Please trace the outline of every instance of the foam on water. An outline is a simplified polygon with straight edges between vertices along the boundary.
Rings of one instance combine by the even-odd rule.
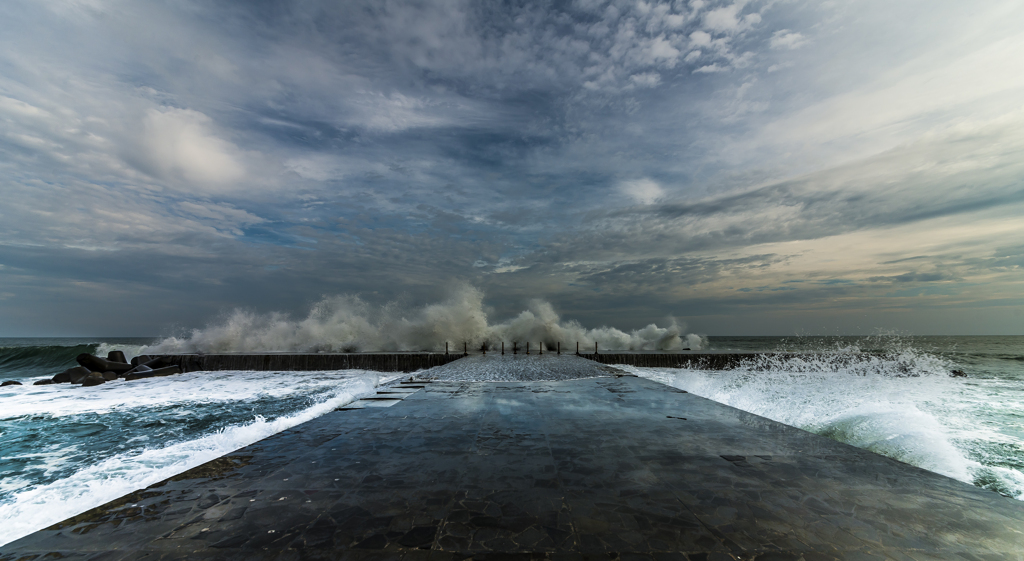
[[[206,372],[132,382],[112,382],[92,389],[65,385],[36,387],[5,396],[4,432],[39,431],[33,445],[7,447],[4,464],[24,466],[16,473],[5,473],[0,486],[0,545],[131,492],[142,488],[328,412],[374,391],[381,379],[379,373],[363,371],[334,372]],[[88,448],[91,439],[101,439],[113,429],[144,423],[179,425],[172,440],[154,436],[154,431],[143,426],[119,446],[105,446],[117,452]],[[220,426],[189,424],[189,417],[208,416],[234,418]],[[293,405],[290,411],[275,410],[273,419],[252,412],[259,409],[273,410],[271,405],[284,400]],[[64,429],[84,431],[80,441],[58,438]]]
[[[1024,407],[1024,392],[1020,387],[1008,388],[999,380],[949,377],[953,365],[945,359],[902,346],[882,356],[860,356],[852,349],[791,360],[757,358],[733,370],[719,371],[618,367],[715,401],[868,450],[1013,497],[1024,499],[1024,435],[1007,429],[1006,410]]]
[[[7,387],[5,391],[0,391],[4,406],[0,413],[0,421],[31,415],[45,415],[51,418],[81,415],[89,413],[102,414],[118,413],[136,415],[155,407],[172,408],[179,414],[188,414],[188,409],[214,403],[242,403],[259,398],[278,398],[335,388],[340,379],[347,383],[349,378],[355,376],[374,380],[375,385],[379,373],[367,371],[286,372],[222,371],[218,372],[194,372],[171,376],[146,379],[142,384],[120,380],[94,387],[60,384],[37,386]]]
[[[361,371],[327,372],[208,372],[129,382],[118,381],[91,388],[68,385],[28,386],[73,364],[76,353],[122,350],[129,356],[154,350],[140,344],[43,341],[0,348],[0,367],[28,385],[0,387],[0,545],[312,418],[368,393],[378,384],[397,377]],[[799,350],[818,354],[785,360],[761,357],[729,372],[619,367],[702,396],[1018,498],[1024,498],[1024,383],[1022,339],[952,342],[923,353],[911,339],[844,340],[825,345],[804,339],[782,340],[775,349],[760,340],[735,339],[728,343],[746,351]],[[562,343],[564,349],[576,341],[590,348],[596,340],[602,349],[706,347],[707,342],[676,327],[650,327],[629,333],[610,328],[590,329],[560,318],[547,303],[537,301],[510,322],[488,324],[479,291],[463,290],[446,302],[401,315],[396,308],[373,309],[353,298],[327,299],[303,321],[237,312],[221,324],[158,344],[158,351],[443,349],[445,339],[497,346],[503,341]],[[514,373],[493,367],[497,357],[454,362],[436,372],[440,378],[483,380],[590,376],[598,366],[582,359],[566,359],[553,373],[538,355],[512,357],[519,367]],[[953,368],[968,370],[968,378],[950,378]]]
[[[517,317],[502,323],[490,324],[484,310],[483,293],[475,287],[456,286],[444,302],[408,310],[393,303],[376,308],[354,296],[327,297],[314,305],[305,319],[293,320],[281,313],[257,314],[237,309],[217,324],[194,330],[188,336],[168,338],[144,350],[151,353],[214,352],[266,352],[270,351],[329,352],[444,350],[446,342],[460,346],[465,343],[475,350],[483,345],[493,349],[502,344],[533,342],[554,349],[559,342],[566,348],[577,343],[588,349],[596,343],[603,349],[630,350],[680,350],[686,348],[696,350],[706,346],[706,341],[698,335],[684,333],[685,327],[670,318],[668,327],[660,327],[654,324],[628,333],[612,327],[586,328],[575,321],[563,321],[550,303],[535,299]]]

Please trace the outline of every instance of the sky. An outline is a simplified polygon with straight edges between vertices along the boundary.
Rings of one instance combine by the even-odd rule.
[[[417,307],[475,286],[494,319],[515,315],[536,297],[585,325],[634,329],[673,317],[695,332],[713,335],[862,334],[1024,334],[1024,3],[1009,1],[758,0],[481,2],[469,0],[267,1],[8,0],[0,4],[0,336],[95,336],[162,335],[207,324],[237,308],[302,316],[323,296],[358,295],[368,303]]]

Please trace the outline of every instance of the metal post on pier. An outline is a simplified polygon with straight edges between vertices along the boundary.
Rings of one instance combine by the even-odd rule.
[[[595,340],[595,349],[594,354],[597,355],[598,353],[598,344]]]
[[[537,345],[539,349],[538,354],[542,355],[543,353],[543,342],[541,342]]]
[[[466,342],[464,342],[464,356],[468,356],[468,343]]]
[[[560,355],[560,340],[557,344],[557,354]]]
[[[513,342],[513,353],[514,355],[517,354],[517,343],[515,342]]]
[[[530,342],[527,342],[526,350],[526,354],[529,355],[530,353]]]
[[[449,354],[448,343],[446,340],[445,345],[445,355],[447,356]]]
[[[501,354],[503,355],[505,354],[504,343],[502,340],[501,347]]]
[[[579,356],[579,342],[577,342],[576,349],[576,355]]]

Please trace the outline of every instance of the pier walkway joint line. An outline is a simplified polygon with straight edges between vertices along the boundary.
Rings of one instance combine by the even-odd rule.
[[[464,382],[453,380],[408,382],[374,399],[323,416],[0,548],[0,559],[204,559],[361,560],[558,559],[745,560],[908,559],[1024,559],[1024,503],[641,378],[609,375],[612,369],[593,363],[598,378],[550,381]]]

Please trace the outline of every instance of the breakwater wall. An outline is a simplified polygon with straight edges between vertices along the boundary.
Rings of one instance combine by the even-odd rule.
[[[463,354],[429,353],[425,352],[395,353],[271,353],[260,354],[244,353],[159,355],[170,364],[180,366],[183,372],[229,370],[276,371],[316,371],[358,369],[385,372],[412,372],[446,364],[463,357]]]
[[[667,368],[682,368],[712,370],[723,370],[735,368],[746,362],[748,363],[755,360],[762,361],[766,359],[788,360],[801,355],[797,353],[724,353],[702,352],[686,353],[658,352],[641,352],[625,353],[608,352],[604,353],[581,353],[577,356],[604,364],[611,365],[626,365],[638,367]]]
[[[380,353],[239,353],[160,355],[168,365],[178,365],[183,372],[224,370],[283,371],[312,371],[357,369],[386,372],[411,372],[443,365],[466,356],[460,353],[400,352],[384,352]],[[662,368],[684,368],[718,370],[735,368],[746,362],[770,360],[786,360],[805,355],[795,353],[634,352],[607,352],[603,353],[581,353],[576,356],[604,364]],[[543,354],[556,354],[549,351]],[[515,354],[527,354],[520,351]]]

